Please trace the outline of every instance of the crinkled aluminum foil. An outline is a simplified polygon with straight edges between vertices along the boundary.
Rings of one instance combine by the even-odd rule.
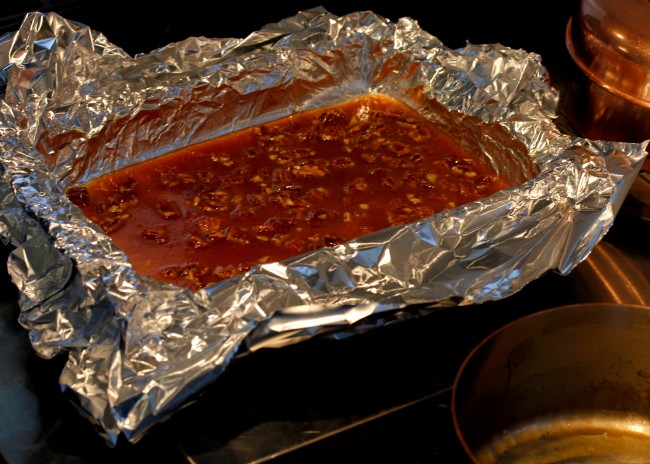
[[[337,17],[319,7],[272,24],[242,39],[191,38],[133,58],[88,27],[52,14],[28,14],[19,30],[0,39],[0,144],[2,160],[0,234],[11,251],[7,268],[20,293],[20,323],[28,330],[34,349],[45,358],[65,353],[69,358],[59,382],[113,446],[121,435],[136,442],[151,426],[174,411],[226,369],[233,357],[266,346],[278,347],[316,336],[342,337],[419,314],[417,308],[475,304],[507,297],[549,270],[567,274],[586,257],[610,227],[647,153],[644,144],[600,142],[562,135],[553,124],[558,99],[538,55],[497,45],[469,45],[459,50],[449,49],[408,17],[393,22],[366,11]],[[419,94],[466,118],[455,130],[463,136],[477,134],[471,146],[502,171],[521,171],[520,184],[483,200],[452,209],[407,226],[393,228],[329,249],[324,249],[281,263],[268,264],[195,293],[136,274],[121,250],[66,199],[65,188],[130,163],[249,125],[367,92],[383,92],[409,101]],[[525,148],[530,165],[508,166],[493,160],[489,151],[503,143],[480,127],[484,124],[500,127]]]

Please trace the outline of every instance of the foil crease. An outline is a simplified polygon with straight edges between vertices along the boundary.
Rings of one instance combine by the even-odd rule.
[[[647,143],[593,141],[560,133],[554,124],[558,98],[538,55],[493,44],[450,49],[408,17],[394,22],[366,10],[336,17],[321,7],[302,11],[240,39],[189,38],[143,55],[131,56],[88,27],[53,14],[29,13],[19,30],[0,39],[0,140],[2,176],[0,180],[0,237],[11,252],[6,266],[21,295],[19,321],[28,331],[34,349],[41,357],[68,356],[59,383],[112,447],[121,436],[134,443],[153,425],[171,414],[225,371],[234,358],[264,347],[280,347],[318,336],[345,337],[445,306],[463,306],[507,297],[550,270],[566,275],[584,260],[607,232],[645,158]],[[396,227],[283,262],[263,265],[243,275],[194,292],[136,274],[124,253],[68,200],[64,189],[114,169],[237,129],[367,92],[381,92],[408,100],[415,90],[480,128],[481,124],[497,124],[524,146],[528,157],[518,166],[494,164],[498,170],[516,172],[517,185],[483,200],[458,207],[405,226]],[[474,146],[490,161],[490,147],[502,141],[480,131]],[[266,102],[274,92],[283,96],[281,103]]]

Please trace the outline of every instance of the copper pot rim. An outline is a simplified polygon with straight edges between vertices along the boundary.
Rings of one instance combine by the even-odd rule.
[[[579,0],[576,10],[569,20],[566,30],[565,42],[572,59],[585,76],[598,86],[617,97],[636,106],[650,108],[650,30],[647,26],[650,21],[650,0]]]
[[[630,102],[636,105],[650,109],[650,101],[638,97],[629,93],[623,91],[607,82],[597,73],[592,70],[585,62],[582,55],[578,51],[573,39],[573,18],[569,18],[565,31],[565,41],[567,49],[573,61],[584,75],[591,81],[600,87],[619,98]],[[648,71],[650,80],[650,66]]]

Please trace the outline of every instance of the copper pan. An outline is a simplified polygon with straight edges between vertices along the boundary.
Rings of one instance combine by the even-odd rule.
[[[516,320],[498,330],[481,342],[468,356],[456,376],[452,396],[452,411],[455,429],[471,461],[482,464],[535,463],[650,463],[650,308],[642,306],[604,303],[592,303],[560,307],[536,313]]]
[[[640,142],[650,139],[650,0],[582,0],[576,13],[569,19],[566,30],[566,44],[570,55],[582,74],[583,79],[571,86],[572,104],[567,106],[573,124],[580,134],[588,138],[634,142]]]

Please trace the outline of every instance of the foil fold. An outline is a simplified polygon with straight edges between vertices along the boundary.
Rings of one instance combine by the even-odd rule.
[[[234,358],[267,347],[277,348],[319,336],[341,338],[443,307],[475,304],[508,297],[548,271],[567,274],[583,261],[607,232],[647,154],[647,144],[588,140],[560,133],[554,123],[558,94],[549,84],[540,56],[496,44],[450,49],[408,17],[394,22],[366,10],[339,17],[316,7],[267,26],[243,39],[190,38],[133,58],[88,27],[52,14],[29,13],[18,31],[0,39],[0,113],[1,197],[0,237],[11,250],[6,268],[19,290],[20,319],[40,357],[68,356],[60,385],[112,446],[122,436],[133,442],[192,398],[195,393],[216,380]],[[238,129],[368,92],[383,92],[421,107],[424,114],[515,181],[516,185],[480,201],[456,207],[417,222],[385,230],[330,248],[322,249],[282,262],[262,265],[245,274],[194,292],[137,274],[122,251],[66,199],[65,188],[127,165]],[[514,152],[501,160],[494,151]],[[526,157],[518,157],[513,145],[522,148]]]

